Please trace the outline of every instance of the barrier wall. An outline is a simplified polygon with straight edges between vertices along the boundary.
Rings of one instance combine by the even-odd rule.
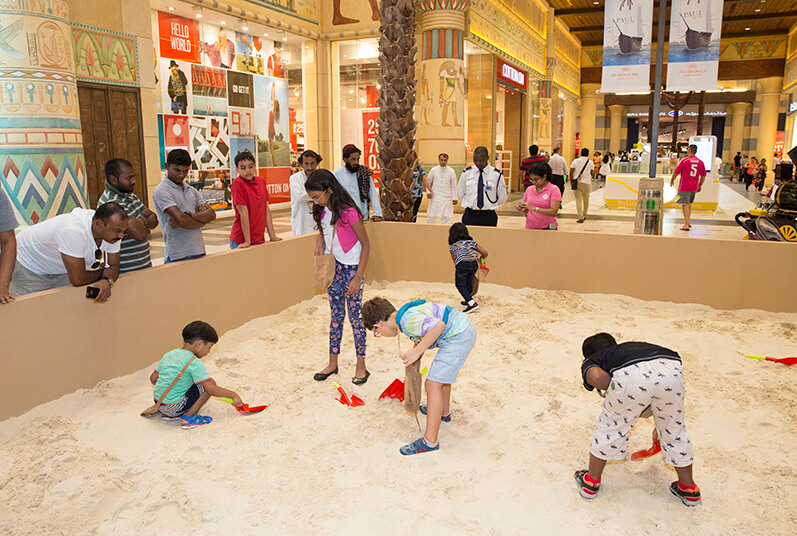
[[[134,372],[157,361],[164,352],[180,344],[180,329],[191,320],[204,319],[222,334],[260,316],[273,314],[315,295],[312,255],[315,236],[311,235],[239,251],[225,252],[201,259],[163,266],[123,276],[115,287],[111,301],[98,305],[84,298],[85,288],[63,288],[20,298],[13,304],[0,307],[0,394],[0,420],[22,413],[33,407],[81,388],[92,388],[97,382]],[[704,304],[722,309],[757,308],[780,312],[797,312],[797,299],[776,284],[753,283],[747,275],[752,267],[797,267],[797,247],[793,244],[605,234],[531,231],[519,229],[471,228],[472,236],[489,251],[490,282],[517,288],[528,287],[626,295],[642,299]],[[380,223],[367,225],[372,247],[367,281],[418,280],[453,284],[453,267],[447,248],[447,227],[421,224]]]

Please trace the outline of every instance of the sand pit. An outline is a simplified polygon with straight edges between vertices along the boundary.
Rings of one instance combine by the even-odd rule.
[[[453,390],[453,422],[441,426],[441,451],[403,458],[397,448],[420,436],[415,419],[405,414],[398,401],[376,399],[393,378],[403,376],[394,338],[368,339],[371,380],[363,387],[353,387],[354,352],[347,324],[338,381],[367,404],[354,410],[335,402],[332,382],[314,383],[311,375],[325,363],[328,305],[322,295],[225,334],[205,362],[218,383],[238,390],[247,402],[271,405],[263,414],[241,417],[228,404],[211,400],[203,413],[215,417],[210,426],[183,432],[176,423],[142,419],[137,413],[151,403],[147,369],[68,395],[0,424],[0,535],[247,534],[687,534],[793,534],[797,518],[794,495],[797,435],[794,404],[797,368],[744,359],[744,353],[784,356],[797,352],[797,315],[753,311],[721,311],[698,305],[645,302],[626,297],[512,289],[484,284],[480,311],[471,316],[480,337]],[[659,455],[644,461],[609,464],[600,496],[590,503],[579,496],[573,481],[573,470],[586,467],[588,443],[600,409],[600,398],[580,387],[580,341],[597,330],[611,331],[619,340],[645,340],[671,347],[682,354],[687,387],[687,423],[696,451],[695,478],[703,490],[703,506],[688,510],[666,490],[675,475]],[[369,286],[366,297],[380,295],[399,303],[418,296],[455,305],[459,300],[453,285],[403,283]],[[651,424],[643,420],[632,433],[630,451],[649,447]]]

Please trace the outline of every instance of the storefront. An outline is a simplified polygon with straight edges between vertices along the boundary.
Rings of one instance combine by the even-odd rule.
[[[229,208],[229,181],[235,177],[234,158],[241,151],[254,153],[259,174],[267,179],[272,204],[290,201],[288,178],[297,168],[297,157],[306,147],[305,129],[308,97],[315,98],[315,89],[305,87],[306,71],[315,56],[316,40],[261,24],[183,2],[151,0],[153,33],[156,44],[156,82],[160,161],[163,170],[168,152],[176,148],[187,149],[192,157],[191,181],[200,186],[205,197],[217,208]]]

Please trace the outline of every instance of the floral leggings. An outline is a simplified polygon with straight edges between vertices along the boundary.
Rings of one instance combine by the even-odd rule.
[[[335,276],[328,292],[331,314],[329,334],[329,354],[339,356],[343,329],[343,324],[346,314],[346,308],[348,308],[349,320],[352,327],[355,344],[357,358],[364,358],[366,354],[366,333],[361,314],[363,290],[361,286],[357,294],[350,296],[345,296],[349,285],[358,270],[358,265],[346,265],[336,262]]]

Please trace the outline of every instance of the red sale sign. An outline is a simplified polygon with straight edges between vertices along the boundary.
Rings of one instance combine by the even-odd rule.
[[[364,150],[362,163],[372,170],[374,179],[382,178],[377,158],[379,150],[376,138],[378,134],[378,124],[377,120],[379,115],[379,110],[374,111],[363,111],[362,116],[363,134]]]
[[[290,202],[290,185],[289,181],[291,173],[291,167],[272,167],[268,168],[259,168],[259,175],[265,178],[270,199],[268,203],[272,204]]]
[[[160,51],[160,57],[186,61],[194,63],[200,63],[200,47],[199,22],[197,21],[164,12],[158,11],[158,24]]]

